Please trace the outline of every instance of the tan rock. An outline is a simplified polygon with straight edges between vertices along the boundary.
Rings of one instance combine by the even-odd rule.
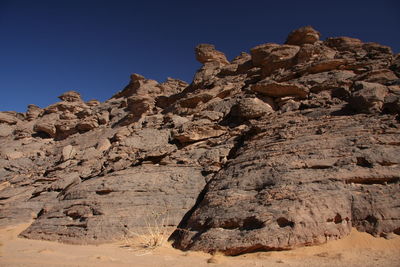
[[[33,104],[29,104],[31,105],[28,105],[28,109],[26,115],[28,120],[31,121],[39,117],[39,115],[44,111],[41,108]]]
[[[71,159],[75,157],[76,153],[76,152],[75,148],[71,145],[69,145],[65,146],[62,150],[62,161],[66,161]]]
[[[13,125],[17,124],[18,120],[15,116],[13,116],[10,114],[6,112],[0,112],[0,123],[5,123],[9,125]]]
[[[93,99],[94,100],[91,100],[85,103],[86,105],[92,107],[97,106],[101,103],[97,100]]]
[[[383,85],[375,83],[361,82],[355,82],[353,87],[353,91],[349,103],[353,109],[362,112],[372,113],[381,111],[385,97],[388,93],[388,88]]]
[[[82,101],[81,96],[78,92],[74,91],[69,91],[64,93],[58,98],[61,99],[62,101],[71,102],[80,102]]]
[[[204,64],[208,62],[217,62],[223,65],[228,64],[229,62],[226,58],[226,56],[221,52],[215,49],[215,46],[210,44],[199,44],[195,49],[196,60],[203,64]]]
[[[0,123],[0,137],[5,137],[11,135],[13,133],[14,127],[10,126],[10,125],[2,123],[1,125]]]
[[[232,115],[245,119],[253,119],[258,118],[264,115],[274,112],[272,106],[257,98],[245,98],[240,100],[238,104],[234,107],[232,111]]]
[[[36,123],[33,128],[34,132],[38,133],[42,133],[41,132],[45,133],[50,137],[54,138],[56,135],[56,128],[54,124],[54,121],[50,121],[46,122],[47,121],[43,120]]]
[[[320,37],[320,33],[314,29],[310,26],[305,26],[291,32],[287,38],[285,44],[294,45],[312,44],[318,41]]]
[[[344,59],[326,59],[328,60],[324,60],[316,62],[310,66],[307,70],[307,72],[312,74],[317,73],[329,71],[339,69],[339,67],[346,64],[348,62]]]
[[[208,120],[203,119],[193,122],[188,122],[182,125],[176,130],[175,129],[172,133],[173,138],[177,140],[182,143],[187,143],[206,139],[220,136],[226,133],[226,130],[222,127],[218,125],[213,124]]]
[[[295,56],[299,51],[301,47],[290,45],[281,45],[270,43],[265,44],[257,46],[251,49],[251,53],[252,61],[254,66],[260,66],[262,69],[262,73],[264,77],[268,76],[278,69],[285,69],[290,67],[295,64]]]
[[[304,98],[306,97],[308,93],[308,89],[307,88],[303,86],[298,84],[284,83],[280,83],[270,80],[266,79],[261,81],[256,84],[255,84],[250,88],[254,91],[270,97],[276,97],[295,96],[300,98]]]
[[[89,118],[78,122],[76,126],[79,131],[89,131],[98,127],[99,125],[97,119],[98,118]]]
[[[109,139],[102,139],[100,140],[99,140],[96,146],[96,149],[102,152],[105,151],[106,151],[111,147],[111,143],[110,143]]]
[[[11,151],[7,153],[6,156],[8,160],[14,160],[24,157],[24,153],[19,151]]]
[[[99,124],[103,125],[108,123],[110,119],[109,120],[110,115],[108,111],[103,111],[105,112],[100,113],[98,117],[98,120]]]
[[[353,51],[358,50],[362,48],[362,41],[359,39],[347,37],[330,37],[332,38],[327,38],[323,43],[329,47],[334,48],[340,51]]]

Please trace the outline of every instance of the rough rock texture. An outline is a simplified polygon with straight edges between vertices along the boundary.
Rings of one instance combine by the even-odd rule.
[[[220,251],[230,255],[262,250],[279,250],[322,243],[346,236],[352,227],[381,237],[391,233],[400,234],[400,140],[400,97],[399,56],[394,55],[389,47],[348,37],[333,37],[320,42],[320,34],[309,26],[291,32],[284,44],[261,44],[229,61],[211,45],[199,45],[194,52],[201,65],[190,84],[169,77],[163,84],[134,73],[125,88],[103,103],[96,100],[83,101],[79,93],[70,90],[59,97],[61,101],[45,108],[29,105],[26,113],[0,112],[0,226],[35,220],[20,236],[79,244],[109,242],[129,236],[146,226],[146,221],[161,217],[165,218],[163,226],[176,231],[170,237],[175,247],[185,250]]]
[[[314,29],[310,26],[306,26],[295,30],[290,33],[285,43],[291,45],[313,44],[318,41],[320,37],[320,33]]]

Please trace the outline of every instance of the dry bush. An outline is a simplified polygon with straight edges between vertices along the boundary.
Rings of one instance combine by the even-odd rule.
[[[127,247],[136,251],[141,251],[145,252],[150,253],[150,251],[162,246],[167,242],[169,235],[168,226],[168,216],[164,214],[158,213],[153,212],[152,215],[148,216],[144,218],[145,222],[145,226],[137,232],[128,229],[127,232],[128,237],[125,237],[124,243],[123,247]]]

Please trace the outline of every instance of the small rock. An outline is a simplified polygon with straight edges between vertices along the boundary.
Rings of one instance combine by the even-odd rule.
[[[66,161],[72,159],[76,155],[76,151],[72,145],[68,145],[64,147],[62,151],[62,161]]]

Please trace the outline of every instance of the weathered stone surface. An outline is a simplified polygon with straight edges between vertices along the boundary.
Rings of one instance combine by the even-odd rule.
[[[307,88],[298,84],[282,83],[275,82],[271,80],[266,79],[252,86],[252,90],[260,93],[267,96],[274,97],[296,96],[297,97],[304,98],[306,97],[308,92]]]
[[[226,133],[226,130],[222,127],[213,123],[207,119],[203,119],[198,121],[183,123],[178,129],[173,131],[173,138],[177,140],[182,143],[186,143],[191,142],[203,140],[214,137],[220,136]]]
[[[12,114],[5,112],[0,112],[0,123],[4,123],[9,125],[13,125],[17,124],[18,120],[15,116],[12,116]]]
[[[138,232],[140,228],[148,228],[147,222],[154,220],[156,216],[166,217],[165,224],[159,227],[167,227],[171,225],[177,225],[186,212],[193,206],[199,193],[205,185],[205,181],[199,169],[187,167],[142,166],[133,169],[113,173],[109,175],[88,180],[71,187],[59,194],[57,202],[42,209],[38,218],[28,229],[21,233],[21,236],[38,239],[54,240],[77,244],[90,244],[103,242],[131,236],[133,231]],[[61,235],[59,229],[64,229]]]
[[[285,43],[285,44],[294,45],[313,44],[318,41],[320,37],[320,33],[314,29],[310,26],[306,26],[295,30],[290,33]]]
[[[182,221],[180,226],[184,230],[175,232],[175,246],[182,249],[210,251],[221,251],[229,255],[234,255],[252,251],[288,249],[303,245],[318,244],[347,235],[353,227],[378,235],[384,232],[392,232],[399,227],[397,221],[400,216],[398,205],[399,187],[399,176],[393,170],[399,168],[398,162],[399,152],[390,145],[390,141],[400,137],[399,128],[394,128],[386,134],[381,133],[371,126],[397,124],[392,118],[370,117],[363,115],[338,117],[327,115],[312,117],[297,112],[286,115],[275,115],[261,122],[254,121],[255,133],[248,135],[245,142],[228,163],[227,167],[216,175],[209,183],[204,197],[190,216]],[[371,159],[365,155],[380,155]]]
[[[227,64],[229,63],[225,55],[221,52],[215,49],[215,46],[210,44],[201,44],[197,46],[195,50],[196,58],[200,63],[204,64],[208,62],[217,62],[223,64]]]
[[[388,91],[387,87],[380,84],[375,83],[361,82],[356,82],[353,87],[353,91],[351,95],[350,102],[349,102],[352,108],[358,111],[372,113],[381,111],[386,94],[387,95]]]
[[[271,43],[267,43],[253,48],[251,50],[252,61],[254,66],[260,66],[262,69],[262,73],[264,77],[268,76],[280,68],[285,69],[289,68],[295,64],[295,55],[299,52],[300,48],[298,46],[288,45],[280,45]]]
[[[31,105],[28,105],[28,109],[26,113],[27,119],[31,121],[37,118],[42,113],[42,109],[39,107],[33,104],[29,104]]]
[[[270,104],[266,103],[261,100],[257,98],[245,98],[241,100],[240,100],[238,104],[236,105],[232,111],[232,115],[238,117],[245,119],[253,119],[258,118],[264,115],[274,112],[273,108]]]
[[[169,219],[162,225],[177,230],[171,237],[177,248],[211,252],[220,251],[232,255],[261,250],[280,250],[322,243],[346,236],[352,227],[381,237],[400,233],[399,185],[400,95],[398,59],[388,47],[374,43],[364,43],[357,39],[342,37],[318,41],[319,33],[307,27],[293,32],[284,45],[267,43],[251,49],[251,54],[242,53],[230,62],[211,45],[198,46],[195,56],[203,63],[190,84],[169,77],[163,84],[134,73],[126,87],[105,102],[91,101],[84,103],[77,92],[67,92],[60,97],[62,101],[41,109],[31,104],[26,113],[0,112],[0,226],[35,221],[21,236],[80,244],[108,242],[127,237],[133,232],[141,232],[147,221],[160,217]]]
[[[78,102],[82,101],[81,96],[78,92],[74,91],[69,91],[64,93],[58,98],[61,99],[62,101],[71,102]]]
[[[358,49],[361,49],[362,45],[362,44],[361,40],[355,38],[345,37],[330,37],[332,38],[328,38],[324,43],[328,46],[331,47],[340,51],[352,51],[352,52]]]

